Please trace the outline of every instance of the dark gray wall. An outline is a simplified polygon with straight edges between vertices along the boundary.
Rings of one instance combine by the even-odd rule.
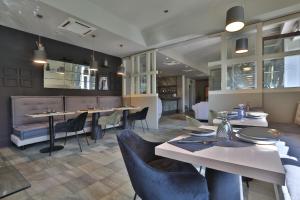
[[[121,96],[122,81],[120,77],[116,75],[117,66],[121,65],[121,60],[120,58],[104,54],[99,52],[95,52],[95,56],[101,66],[105,58],[108,60],[109,68],[99,67],[98,73],[109,74],[111,81],[111,87],[109,91],[87,90],[53,89],[45,89],[43,86],[43,66],[39,65],[33,64],[32,60],[33,52],[36,48],[35,42],[38,36],[2,26],[0,26],[0,130],[0,147],[10,145],[11,121],[11,107],[10,96],[53,96],[58,95],[79,96],[108,95]],[[46,48],[48,59],[59,60],[67,60],[70,62],[80,64],[88,64],[90,59],[91,50],[53,40],[46,38],[42,38],[42,42]]]

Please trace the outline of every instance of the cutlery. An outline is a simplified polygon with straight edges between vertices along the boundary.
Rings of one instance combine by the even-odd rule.
[[[217,140],[209,140],[205,141],[201,140],[186,140],[184,141],[177,141],[177,143],[199,143],[206,144],[214,142],[217,142]]]

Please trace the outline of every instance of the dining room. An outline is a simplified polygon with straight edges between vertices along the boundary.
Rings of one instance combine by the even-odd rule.
[[[206,1],[156,0],[150,1],[142,0],[88,0],[84,1],[74,0],[55,1],[49,0],[0,0],[0,109],[0,200],[61,200],[65,199],[84,200],[294,200],[300,199],[300,25],[300,0],[282,1],[278,0]]]

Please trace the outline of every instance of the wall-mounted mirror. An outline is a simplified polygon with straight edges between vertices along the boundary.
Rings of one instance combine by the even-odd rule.
[[[80,89],[95,90],[96,78],[96,71],[90,70],[90,67],[85,65],[76,64],[58,61],[52,60],[48,60],[48,63],[44,65],[44,88],[53,88],[76,89]]]

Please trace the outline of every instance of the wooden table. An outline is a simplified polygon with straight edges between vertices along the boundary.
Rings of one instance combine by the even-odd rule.
[[[129,110],[137,110],[141,108],[139,107],[121,107],[117,108],[113,108],[113,110],[118,111],[123,111],[123,129],[128,129],[128,122],[127,118],[129,113]]]
[[[266,118],[266,115],[265,115],[260,118],[256,119],[248,118],[244,118],[236,120],[229,120],[230,124],[234,126],[243,126],[247,127],[251,126],[260,127],[268,127],[268,122]],[[222,121],[222,119],[216,118],[214,119],[213,120],[213,124],[220,124]]]
[[[165,142],[155,148],[155,153],[156,155],[172,159],[189,163],[200,166],[205,166],[209,168],[229,173],[231,173],[271,183],[275,185],[285,185],[285,171],[280,159],[279,154],[275,145],[252,145],[244,147],[228,147],[214,146],[200,151],[192,152],[186,150]],[[182,135],[172,140],[181,139],[189,135]],[[210,127],[206,126],[205,128],[217,129],[215,127]]]
[[[98,125],[98,120],[101,114],[102,113],[111,112],[114,110],[112,109],[91,109],[87,110],[80,110],[76,112],[81,113],[88,112],[88,114],[92,114],[92,127],[91,138],[95,140],[95,142],[99,139],[99,135],[102,135],[102,130]]]
[[[48,117],[49,125],[49,129],[50,143],[49,147],[44,148],[39,151],[42,153],[49,153],[49,155],[50,157],[53,151],[58,151],[64,148],[63,146],[59,145],[55,146],[55,142],[54,129],[54,116],[58,116],[71,115],[76,113],[74,112],[55,112],[51,113],[45,113],[29,114],[25,115],[32,118],[39,118]]]

